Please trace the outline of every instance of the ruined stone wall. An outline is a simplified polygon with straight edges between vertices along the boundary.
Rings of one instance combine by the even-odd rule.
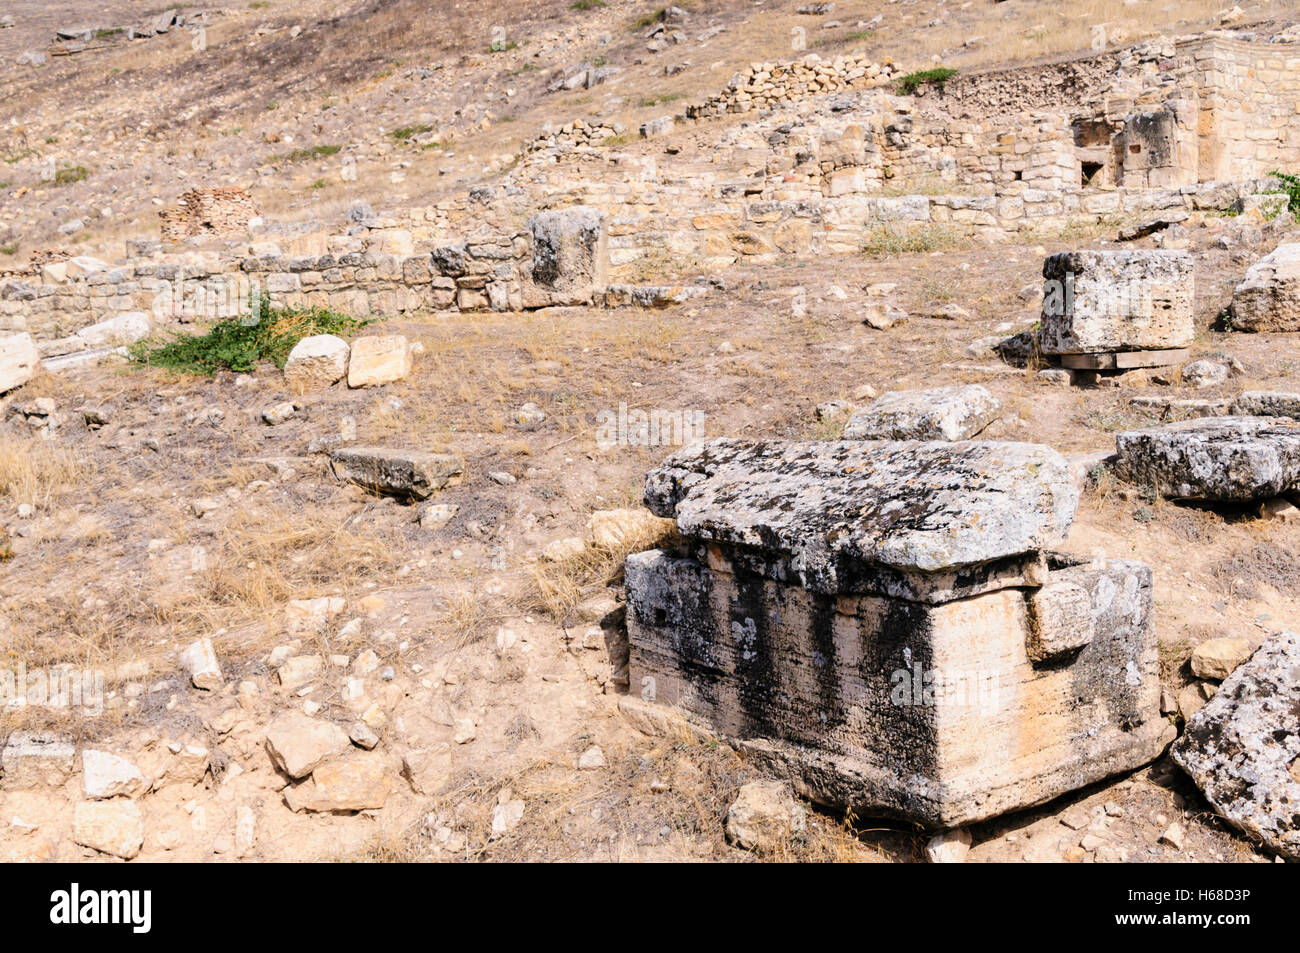
[[[1188,43],[1184,54],[1191,64],[1200,92],[1199,126],[1201,134],[1199,161],[1201,179],[1241,179],[1262,176],[1274,170],[1295,171],[1300,162],[1300,43],[1259,44],[1220,38],[1208,38]]]
[[[192,237],[219,236],[246,233],[250,223],[258,214],[252,198],[244,189],[232,187],[221,187],[208,189],[192,189],[184,194],[177,206],[159,212],[162,240],[167,243],[178,243]]]

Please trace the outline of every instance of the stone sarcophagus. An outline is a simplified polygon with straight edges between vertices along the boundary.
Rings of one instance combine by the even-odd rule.
[[[632,705],[665,706],[726,736],[814,800],[946,829],[1040,802],[1154,759],[1173,736],[1160,714],[1150,570],[1140,563],[1080,561],[1048,553],[1068,532],[1078,498],[1063,457],[1048,448],[1026,444],[969,442],[775,442],[720,440],[678,453],[648,475],[645,501],[659,515],[676,517],[685,543],[679,551],[652,550],[629,557],[626,566]]]

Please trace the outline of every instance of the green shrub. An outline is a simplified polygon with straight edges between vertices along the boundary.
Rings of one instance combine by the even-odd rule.
[[[1277,179],[1282,183],[1281,191],[1288,195],[1288,210],[1300,219],[1300,176],[1291,174],[1275,171],[1268,174],[1272,177]]]
[[[292,347],[302,338],[318,334],[352,334],[371,323],[322,308],[302,309],[272,308],[268,296],[263,295],[251,315],[218,321],[203,335],[194,335],[173,331],[165,344],[149,338],[132,346],[130,356],[136,363],[196,374],[211,375],[221,370],[244,372],[252,370],[259,361],[269,360],[282,368]]]
[[[66,167],[57,171],[54,181],[55,185],[64,185],[82,181],[88,177],[88,171],[85,167],[79,166]]]
[[[427,124],[417,124],[410,126],[403,127],[389,131],[389,136],[395,140],[401,142],[405,142],[414,136],[429,132],[433,127]]]
[[[927,70],[914,72],[905,76],[900,80],[899,91],[901,95],[913,95],[921,85],[935,85],[942,91],[947,81],[957,74],[957,69],[945,67],[937,67]]]
[[[315,145],[313,146],[296,149],[286,154],[276,156],[272,158],[272,162],[286,162],[295,163],[312,159],[332,156],[340,152],[341,146],[337,145]]]
[[[571,5],[570,9],[578,11],[588,11],[594,9],[607,7],[609,5],[603,0],[576,0]]]

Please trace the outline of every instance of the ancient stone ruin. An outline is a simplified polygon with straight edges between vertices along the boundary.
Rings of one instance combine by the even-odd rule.
[[[159,212],[162,241],[168,244],[179,243],[193,237],[218,237],[238,235],[247,235],[251,220],[259,216],[256,207],[246,189],[231,187],[221,187],[208,189],[193,189],[185,193],[177,205]]]
[[[725,735],[809,797],[868,815],[888,815],[946,829],[1040,802],[1154,759],[1173,736],[1161,717],[1150,569],[1141,563],[1107,560],[1091,563],[1052,554],[1073,520],[1078,495],[1062,456],[1031,444],[891,442],[798,443],[720,440],[673,455],[646,478],[646,503],[658,516],[675,516],[686,542],[680,551],[650,550],[627,559],[629,678],[640,704],[672,709]]]
[[[1194,337],[1192,259],[1185,251],[1077,251],[1050,256],[1043,265],[1044,295],[1039,345],[1044,354],[1057,357],[1064,367],[1084,370],[1133,368],[1177,363],[1187,358],[1186,347]]]

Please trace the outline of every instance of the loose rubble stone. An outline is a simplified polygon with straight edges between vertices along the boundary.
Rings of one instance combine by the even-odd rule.
[[[644,509],[618,509],[593,512],[586,524],[587,540],[595,547],[608,550],[622,550],[629,546],[641,543],[647,545],[674,531],[675,525],[672,520],[660,518]]]
[[[345,813],[383,808],[392,789],[392,778],[382,761],[372,756],[343,759],[323,764],[315,768],[308,779],[285,790],[285,801],[294,812]]]
[[[1175,761],[1185,770],[1222,817],[1290,860],[1300,860],[1300,826],[1295,805],[1300,804],[1300,722],[1295,715],[1300,706],[1300,634],[1284,631],[1270,638],[1245,662],[1223,681],[1218,692],[1190,720],[1171,752]]]
[[[1229,367],[1222,363],[1209,360],[1200,360],[1189,363],[1182,369],[1183,382],[1197,388],[1206,388],[1220,385],[1226,382],[1229,376]]]
[[[1252,653],[1251,643],[1245,638],[1218,638],[1206,641],[1196,646],[1192,652],[1191,665],[1192,672],[1198,677],[1220,681],[1228,677],[1236,667],[1246,660]]]
[[[355,340],[351,347],[347,373],[347,383],[350,388],[357,388],[380,385],[404,379],[411,373],[411,348],[405,336],[399,335],[361,337]]]
[[[302,338],[290,352],[284,366],[285,381],[290,387],[302,392],[330,386],[343,378],[348,371],[350,348],[346,341],[332,334],[321,334]]]
[[[147,783],[139,768],[124,758],[108,752],[88,749],[82,752],[83,792],[87,799],[94,800],[111,798],[120,796],[135,797],[145,791]]]
[[[225,683],[211,640],[204,638],[191,644],[179,656],[180,665],[189,675],[192,683],[195,687],[205,690],[215,690]]]
[[[930,863],[960,863],[964,862],[972,844],[972,836],[964,829],[959,829],[942,833],[930,839],[925,848],[926,858]]]
[[[1190,254],[1180,251],[1075,251],[1048,256],[1043,266],[1044,290],[1039,341],[1042,352],[1050,354],[1092,353],[1109,351],[1178,348],[1190,344],[1194,335],[1193,312],[1193,264]]]
[[[73,839],[80,845],[127,860],[134,859],[140,852],[144,841],[142,813],[138,804],[135,800],[79,801],[74,810],[74,824]]]
[[[580,757],[578,763],[579,770],[596,770],[606,766],[606,759],[600,747],[593,745],[585,751]]]
[[[1260,332],[1283,332],[1300,330],[1300,244],[1282,244],[1247,270],[1244,280],[1235,288],[1231,307],[1233,327],[1241,330]]]
[[[893,440],[935,440],[958,441],[972,438],[996,418],[1001,407],[988,391],[980,385],[971,385],[909,391],[900,391],[887,394],[850,418],[844,430],[844,439]]]
[[[1300,484],[1300,421],[1284,418],[1228,416],[1181,421],[1155,428],[1119,433],[1116,438],[1117,456],[1114,468],[1117,475],[1130,483],[1153,486],[1169,497],[1230,501],[1247,501],[1278,496]]]
[[[744,850],[770,851],[779,847],[792,835],[806,829],[806,810],[791,796],[789,785],[782,781],[754,781],[742,786],[737,797],[728,810],[725,823],[726,836],[729,842]]]
[[[0,757],[0,788],[7,790],[25,790],[60,787],[72,775],[75,764],[75,746],[65,738],[54,734],[16,731],[10,734]]]
[[[333,723],[311,718],[296,712],[287,712],[277,717],[268,728],[266,734],[267,749],[277,767],[292,778],[299,779],[311,773],[313,769],[326,760],[341,754],[350,748],[350,740],[345,732]]]
[[[426,499],[437,490],[462,482],[464,475],[464,460],[457,454],[399,450],[377,447],[344,447],[330,452],[331,470],[337,478],[347,480],[372,491],[412,499]]]

